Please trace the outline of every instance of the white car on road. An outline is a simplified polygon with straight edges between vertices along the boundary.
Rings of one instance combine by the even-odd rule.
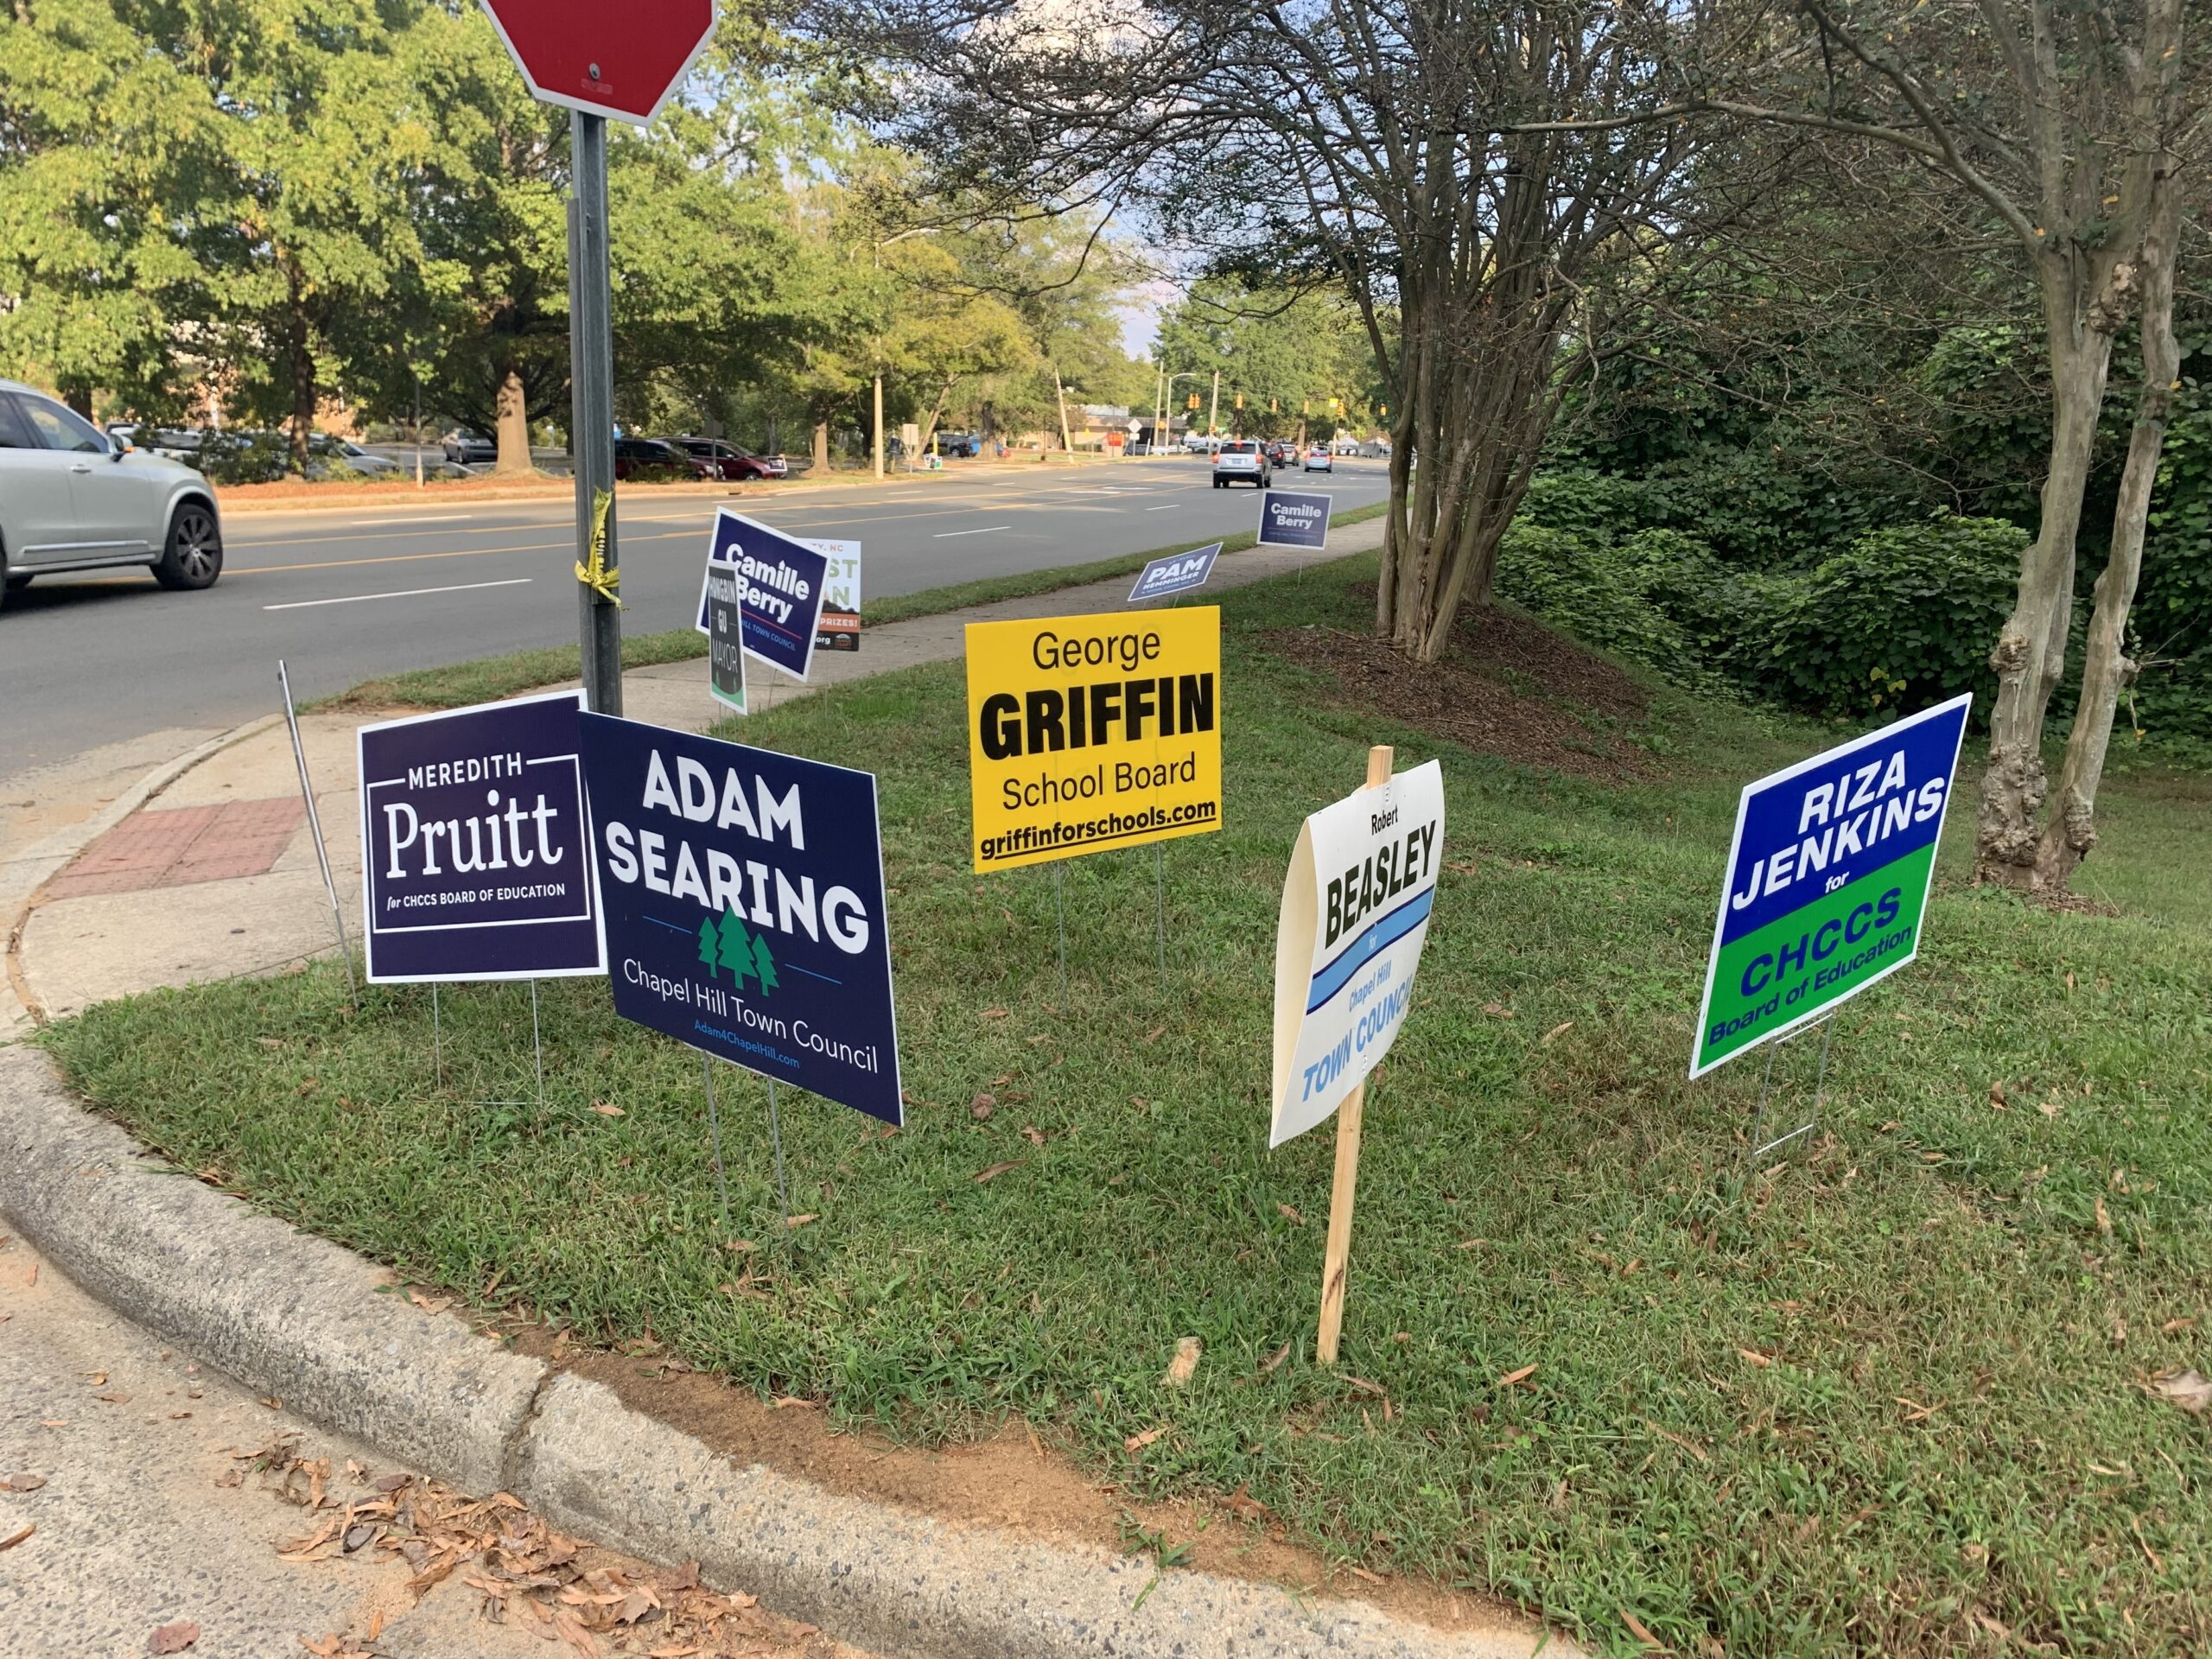
[[[149,566],[161,586],[175,589],[205,589],[219,579],[223,562],[220,521],[212,487],[200,473],[180,463],[141,452],[99,430],[60,403],[18,383],[0,380],[0,595],[20,589],[40,574],[126,566]]]
[[[1306,473],[1319,472],[1333,474],[1333,461],[1329,446],[1316,443],[1306,451],[1302,464],[1302,470]]]
[[[1272,467],[1264,445],[1252,440],[1234,440],[1222,443],[1213,462],[1212,486],[1222,489],[1235,481],[1248,481],[1263,489],[1272,483]]]

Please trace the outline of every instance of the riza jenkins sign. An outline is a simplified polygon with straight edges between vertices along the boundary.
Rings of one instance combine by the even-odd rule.
[[[1433,761],[1313,814],[1306,822],[1294,851],[1280,914],[1275,983],[1271,1148],[1324,1122],[1374,1069],[1395,1040],[1408,1011],[1433,905],[1444,835],[1445,799],[1440,763]]]
[[[875,780],[867,772],[588,713],[581,716],[583,764],[592,801],[614,1007],[618,1014],[763,1075],[797,1085],[895,1125],[903,1121]]]
[[[1923,914],[1971,701],[1963,696],[1746,786],[1743,792],[1714,937],[1691,1076],[1699,1077],[1745,1050],[1796,1028],[1906,965],[1918,954]]]
[[[584,976],[603,973],[605,957],[594,881],[577,734],[582,693],[565,692],[385,722],[358,730],[367,978],[383,983]]]
[[[1092,852],[1207,833],[1221,827],[1220,612],[1216,607],[969,625],[966,631],[975,868],[980,873],[1055,861]]]

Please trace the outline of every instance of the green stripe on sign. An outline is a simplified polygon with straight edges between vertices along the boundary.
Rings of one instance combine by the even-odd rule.
[[[1701,1070],[1825,1007],[1849,997],[1914,954],[1935,849],[1932,845],[1908,855],[1725,946],[1719,955],[1709,1007],[1699,1041],[1698,1068]]]

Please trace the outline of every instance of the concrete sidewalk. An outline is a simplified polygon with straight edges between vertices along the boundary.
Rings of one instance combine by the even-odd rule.
[[[335,928],[305,817],[289,738],[280,721],[265,721],[232,734],[182,731],[150,740],[140,753],[146,772],[125,785],[130,756],[88,757],[85,779],[8,779],[0,798],[44,787],[43,834],[16,850],[0,840],[0,918],[8,918],[8,995],[0,998],[0,1040],[25,1020],[65,1016],[99,1001],[156,988],[271,971],[336,950]],[[1126,577],[870,628],[859,653],[817,655],[814,683],[823,686],[963,656],[969,622],[1124,610],[1134,578]],[[349,939],[359,948],[361,899],[354,728],[380,716],[349,712],[303,717],[301,734]],[[704,658],[630,671],[624,679],[627,717],[681,729],[703,730],[728,716],[708,693]],[[1379,548],[1383,524],[1372,520],[1334,532],[1327,552],[1258,548],[1227,556],[1216,566],[1211,590],[1234,587]],[[770,709],[813,690],[753,664],[755,708]],[[111,798],[105,806],[92,804],[103,786]]]

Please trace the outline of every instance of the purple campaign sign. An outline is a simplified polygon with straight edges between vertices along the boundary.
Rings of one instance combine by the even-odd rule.
[[[718,510],[707,570],[719,565],[733,567],[738,576],[744,648],[748,654],[804,682],[808,677],[828,581],[830,560],[823,553],[759,522],[725,508]],[[710,634],[708,597],[703,579],[696,627]]]
[[[372,982],[492,980],[604,974],[605,950],[593,868],[577,723],[584,696],[569,691],[367,726],[358,731],[367,976]]]

